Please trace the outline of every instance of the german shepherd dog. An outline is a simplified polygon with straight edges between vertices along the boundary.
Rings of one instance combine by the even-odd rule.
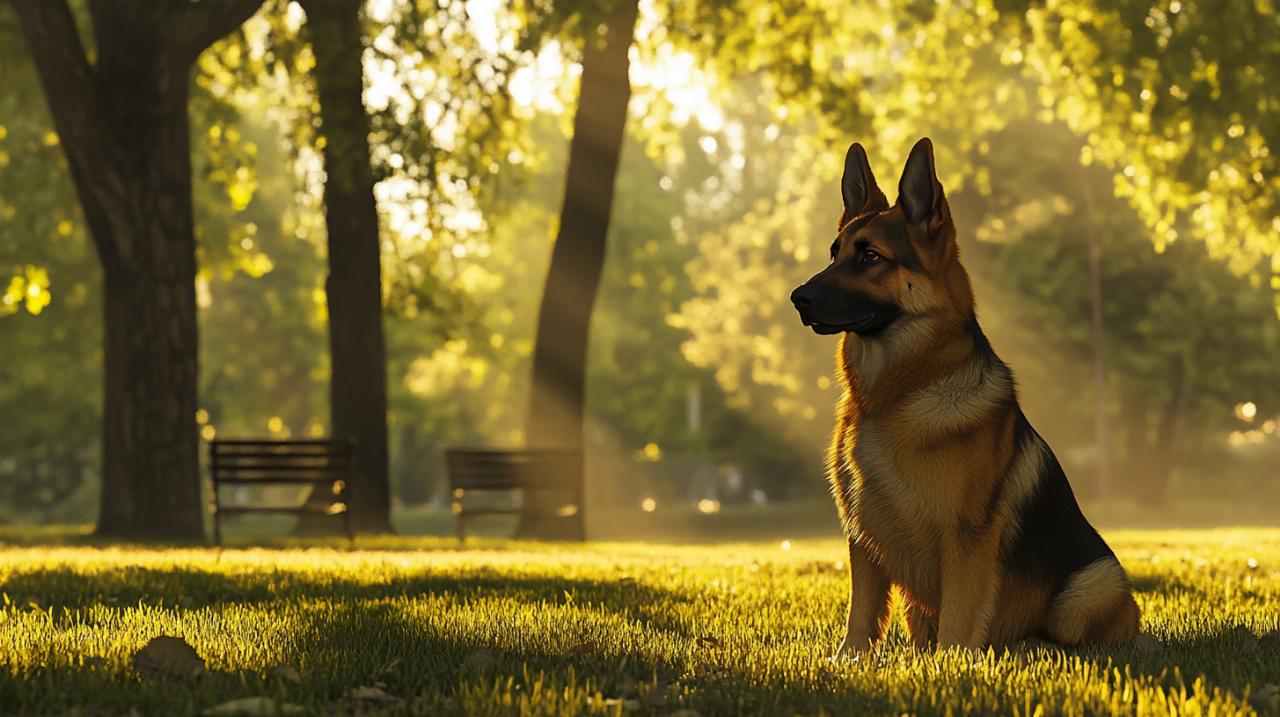
[[[837,368],[843,390],[828,458],[830,484],[849,543],[851,584],[847,629],[839,655],[855,655],[870,649],[886,632],[892,586],[901,592],[910,639],[917,645],[984,647],[1036,636],[1069,645],[1122,642],[1137,635],[1141,617],[1127,576],[1112,551],[1082,514],[1058,460],[1020,410],[1011,369],[997,357],[976,321],[971,283],[960,261],[949,206],[936,174],[932,144],[926,137],[913,146],[900,180],[897,203],[891,207],[876,183],[864,149],[855,142],[847,153],[841,186],[844,206],[829,265],[791,293],[803,323],[822,335],[840,335]]]

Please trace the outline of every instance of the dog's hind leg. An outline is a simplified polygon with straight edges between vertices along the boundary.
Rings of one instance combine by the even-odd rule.
[[[903,599],[905,618],[909,637],[913,645],[919,648],[925,648],[937,642],[937,614],[916,600],[904,589],[900,588],[900,592]]]
[[[1096,561],[1074,573],[1049,607],[1042,630],[1051,640],[1068,645],[1079,645],[1089,643],[1116,643],[1128,641],[1136,636],[1140,628],[1141,616],[1140,610],[1134,599],[1127,575],[1114,557],[1109,556]]]

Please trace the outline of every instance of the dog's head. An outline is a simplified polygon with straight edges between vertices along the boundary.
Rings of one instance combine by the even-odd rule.
[[[891,207],[877,185],[864,148],[855,142],[847,152],[841,185],[844,207],[828,266],[792,292],[791,299],[804,323],[819,334],[855,333],[864,338],[880,337],[911,318],[947,313],[964,318],[972,313],[972,296],[967,276],[959,264],[955,241],[955,230],[943,189],[936,175],[932,144],[926,137],[915,143],[900,178],[897,203]]]

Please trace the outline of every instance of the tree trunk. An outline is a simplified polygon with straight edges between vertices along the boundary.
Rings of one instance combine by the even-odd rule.
[[[202,539],[203,523],[198,464],[197,403],[197,331],[195,289],[195,247],[187,105],[190,69],[200,51],[248,19],[261,0],[228,0],[215,6],[181,1],[89,0],[98,63],[90,65],[66,0],[15,0],[20,26],[34,60],[104,274],[104,377],[103,484],[98,534],[118,538]]]
[[[637,0],[622,0],[609,16],[603,45],[589,31],[583,53],[581,85],[568,164],[565,193],[560,223],[538,319],[526,440],[531,447],[582,448],[587,355],[590,321],[604,262],[615,178],[622,147],[630,91],[628,52],[632,42],[637,12]],[[527,492],[517,531],[518,537],[584,540],[583,506],[566,506],[562,496]],[[576,478],[585,485],[585,475]]]
[[[1173,392],[1160,418],[1157,428],[1148,493],[1145,497],[1151,504],[1162,505],[1167,502],[1171,482],[1179,454],[1178,438],[1191,393],[1193,376],[1192,358],[1189,352],[1179,358]]]
[[[194,251],[169,275],[113,269],[104,272],[104,400],[103,481],[98,533],[105,536],[199,539],[203,537],[203,515],[198,468],[198,436],[194,416],[197,409],[197,344]]]
[[[320,104],[326,176],[324,195],[328,241],[329,274],[326,283],[331,359],[330,404],[332,435],[354,440],[357,448],[357,476],[351,492],[352,527],[361,532],[382,533],[391,531],[387,418],[386,353],[383,326],[378,216],[368,140],[371,127],[362,102],[363,81],[360,0],[305,0],[304,5],[316,66],[313,72]],[[300,533],[339,527],[335,521],[322,515],[316,518],[304,517],[297,526]],[[315,500],[327,502],[327,495],[316,495]]]
[[[1096,224],[1096,214],[1092,183],[1082,168],[1081,175],[1081,185],[1086,214],[1085,228],[1088,240],[1088,263],[1090,276],[1091,333],[1094,368],[1095,420],[1095,444],[1098,455],[1096,496],[1103,505],[1111,498],[1111,481],[1110,430],[1108,425],[1106,381],[1107,373],[1104,346],[1104,312],[1101,268],[1102,248]]]
[[[1124,483],[1121,493],[1127,498],[1134,499],[1141,498],[1148,491],[1153,449],[1148,429],[1149,409],[1147,392],[1137,391],[1129,396],[1125,402],[1123,411],[1125,460],[1123,469]]]

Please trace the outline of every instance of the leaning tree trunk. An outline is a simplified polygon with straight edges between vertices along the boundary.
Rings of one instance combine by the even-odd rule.
[[[313,71],[321,110],[321,124],[326,143],[323,150],[326,179],[324,190],[328,244],[329,274],[326,283],[331,359],[330,404],[332,435],[356,441],[357,473],[350,495],[352,526],[362,532],[391,532],[387,420],[386,353],[383,326],[378,220],[368,140],[371,127],[362,102],[363,81],[360,0],[307,0],[303,2],[316,65]],[[298,524],[298,532],[313,532],[337,525],[321,514],[307,513]],[[307,501],[324,504],[329,498],[317,490]]]
[[[201,51],[245,21],[262,0],[238,0],[196,4],[181,0],[89,0],[97,62],[90,65],[66,0],[15,0],[20,26],[34,60],[94,245],[103,267],[104,374],[102,495],[98,534],[115,538],[203,539],[203,519],[198,468],[195,249],[188,114],[189,71]]]
[[[632,43],[638,0],[621,0],[608,19],[603,45],[589,32],[583,52],[581,84],[568,165],[561,219],[539,312],[533,366],[532,387],[526,431],[527,442],[531,446],[582,449],[587,352],[591,317],[604,262],[615,178],[621,152],[630,93],[628,51]],[[559,496],[547,493],[527,492],[517,531],[519,537],[580,540],[585,538],[583,506],[565,506]],[[585,484],[585,475],[575,477]]]

